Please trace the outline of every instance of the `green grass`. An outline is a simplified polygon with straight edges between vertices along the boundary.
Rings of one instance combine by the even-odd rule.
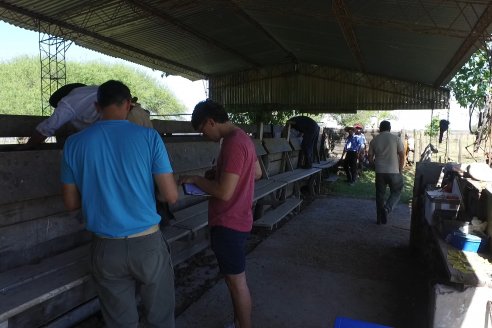
[[[346,177],[343,172],[339,172],[337,181],[331,182],[324,181],[322,187],[322,193],[328,194],[332,194],[357,198],[375,199],[375,188],[374,184],[375,176],[375,171],[364,171],[363,175],[359,178],[355,184],[351,186],[346,181]],[[414,167],[408,167],[403,171],[404,187],[401,197],[400,202],[407,204],[409,203],[412,197],[415,172]],[[389,194],[389,188],[387,192]]]

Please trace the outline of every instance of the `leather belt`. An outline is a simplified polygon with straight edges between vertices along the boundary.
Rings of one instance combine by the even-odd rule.
[[[105,239],[123,239],[140,237],[144,236],[149,235],[158,231],[159,229],[159,225],[157,224],[141,232],[133,234],[126,236],[112,237],[96,234],[97,237]]]

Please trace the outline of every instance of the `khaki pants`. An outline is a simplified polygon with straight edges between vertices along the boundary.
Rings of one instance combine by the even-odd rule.
[[[139,286],[145,318],[146,327],[160,327],[171,328],[175,327],[174,314],[175,303],[174,290],[174,274],[168,247],[160,231],[151,234],[135,238],[109,239],[96,236],[93,241],[91,251],[91,270],[101,305],[101,309],[107,328],[116,327],[120,328],[129,327],[136,328],[139,321],[136,300],[136,291]]]

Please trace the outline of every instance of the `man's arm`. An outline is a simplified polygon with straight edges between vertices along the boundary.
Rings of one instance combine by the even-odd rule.
[[[398,151],[399,165],[399,172],[402,173],[405,162],[405,156],[404,151],[400,151],[399,153]]]
[[[81,198],[80,193],[76,185],[74,184],[63,184],[62,187],[62,192],[64,204],[68,211],[73,211],[81,208]]]
[[[219,180],[210,180],[200,176],[181,176],[179,180],[179,184],[186,183],[192,183],[196,184],[199,188],[203,190],[207,193],[216,198],[226,201],[230,200],[235,190],[239,180],[239,175],[231,173],[223,172],[221,175]]]
[[[172,173],[165,173],[163,174],[154,174],[154,179],[157,185],[159,193],[158,194],[158,199],[163,202],[166,202],[172,204],[176,203],[178,199],[178,192],[175,179]]]
[[[73,110],[69,105],[62,101],[60,101],[58,106],[54,110],[52,115],[40,123],[36,128],[29,140],[27,144],[29,144],[32,148],[37,145],[42,143],[49,137],[55,135],[55,132],[66,123],[74,119],[75,118],[75,114]]]
[[[255,163],[255,180],[257,180],[261,179],[263,173],[261,167],[259,163],[259,162],[258,158]]]

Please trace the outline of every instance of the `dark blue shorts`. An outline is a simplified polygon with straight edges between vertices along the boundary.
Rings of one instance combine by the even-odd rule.
[[[242,232],[219,226],[215,226],[210,229],[211,235],[211,247],[217,258],[221,274],[232,275],[239,274],[245,271],[246,242],[250,232]]]

